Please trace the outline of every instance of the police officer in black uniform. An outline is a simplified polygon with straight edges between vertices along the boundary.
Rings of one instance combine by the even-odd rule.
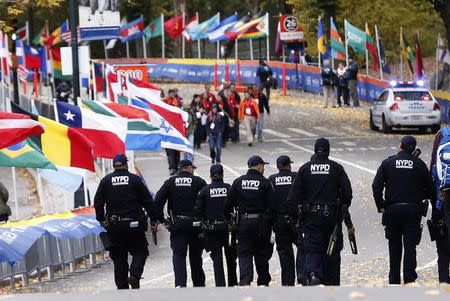
[[[268,178],[271,183],[275,191],[273,201],[275,212],[274,230],[277,249],[280,261],[282,284],[284,286],[294,286],[295,282],[295,277],[296,263],[292,244],[297,245],[298,233],[298,226],[297,215],[292,215],[291,212],[296,212],[296,208],[289,208],[289,204],[287,202],[288,195],[297,173],[291,171],[291,164],[293,163],[288,156],[283,155],[277,158],[277,167],[279,171],[278,173],[272,175]]]
[[[240,280],[240,285],[245,286],[250,285],[253,280],[253,257],[255,261],[256,269],[258,275],[257,284],[267,286],[269,285],[271,278],[269,271],[269,261],[273,252],[273,245],[271,242],[271,231],[273,208],[271,201],[273,190],[271,183],[263,176],[266,163],[260,156],[252,156],[248,161],[248,173],[238,178],[233,182],[225,208],[227,214],[230,214],[236,206],[240,219],[238,229],[238,239],[237,252],[239,260]]]
[[[200,237],[201,231],[201,227],[200,223],[195,217],[194,209],[196,200],[199,193],[207,184],[203,179],[193,174],[196,167],[188,160],[181,160],[178,166],[179,170],[178,174],[167,179],[155,196],[155,202],[158,209],[158,220],[168,225],[170,233],[171,247],[173,251],[173,265],[175,276],[175,287],[186,287],[187,283],[186,257],[189,246],[189,258],[191,269],[191,275],[194,287],[205,286],[205,275],[202,266],[202,257],[203,245]],[[169,221],[165,220],[163,211],[167,201],[168,203]]]
[[[422,160],[412,155],[416,147],[416,139],[411,136],[404,136],[401,141],[398,154],[385,159],[378,169],[372,185],[373,195],[378,211],[383,214],[382,223],[385,227],[385,235],[389,242],[390,267],[389,278],[389,284],[401,284],[400,267],[402,256],[402,249],[404,249],[403,268],[403,280],[405,284],[417,280],[416,265],[416,246],[420,241],[422,229],[420,224],[423,209],[422,201],[433,197],[433,184],[431,174]]]
[[[292,186],[291,191],[288,198],[288,202],[300,207],[303,226],[303,238],[305,261],[305,270],[308,285],[328,284],[327,278],[328,264],[328,259],[326,255],[329,242],[333,232],[337,224],[340,206],[344,204],[350,206],[352,198],[352,190],[350,182],[344,168],[339,164],[329,159],[330,147],[329,141],[324,138],[318,138],[315,144],[315,152],[310,161],[305,164],[300,168]],[[336,248],[340,253],[343,243],[342,232],[339,232]]]
[[[115,282],[118,289],[139,288],[139,283],[144,267],[146,259],[149,254],[148,249],[148,243],[145,234],[148,226],[145,212],[149,215],[155,213],[152,207],[153,199],[142,179],[138,176],[129,172],[126,155],[118,154],[113,159],[114,172],[106,176],[101,180],[94,199],[94,203],[96,214],[96,218],[107,231],[112,244],[110,251],[110,256],[114,264],[114,268]],[[128,264],[128,253],[132,254],[132,261],[130,267]]]
[[[215,164],[210,167],[211,184],[206,186],[200,192],[195,207],[196,217],[202,222],[205,233],[205,250],[212,253],[210,255],[213,262],[215,281],[216,286],[226,286],[223,261],[223,247],[228,244],[228,222],[225,215],[225,203],[231,186],[223,181],[224,173],[222,164]],[[234,274],[236,274],[236,267],[234,267]]]

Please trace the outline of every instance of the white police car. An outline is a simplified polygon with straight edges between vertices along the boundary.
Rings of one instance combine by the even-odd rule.
[[[370,130],[380,130],[385,133],[391,132],[393,128],[416,128],[423,130],[431,129],[432,134],[439,131],[441,123],[441,114],[439,104],[429,90],[423,87],[423,80],[416,82],[391,82],[391,87],[385,89],[378,98],[374,100],[370,110]]]

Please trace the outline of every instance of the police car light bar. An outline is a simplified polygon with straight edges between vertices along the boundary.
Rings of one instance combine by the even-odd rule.
[[[416,80],[416,85],[421,86],[419,87],[423,87],[425,83],[424,82],[423,80],[418,80],[417,82]]]
[[[392,87],[395,87],[397,85],[397,81],[393,80],[392,80],[389,82]]]
[[[413,86],[420,87],[424,87],[425,83],[423,80],[419,80],[415,82],[413,81],[397,81],[393,80],[389,82],[392,88],[393,87],[398,87],[396,86],[402,87],[400,86],[409,87],[415,87]]]

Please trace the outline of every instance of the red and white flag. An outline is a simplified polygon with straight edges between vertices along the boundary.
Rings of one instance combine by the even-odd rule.
[[[12,113],[4,112],[0,112],[0,149],[19,143],[31,136],[35,135],[39,135],[45,132],[45,126],[41,123],[32,119],[31,117],[23,114]]]
[[[189,31],[190,29],[199,25],[199,22],[197,14],[196,14],[187,22],[182,33],[182,34],[186,39],[186,40],[190,42],[192,41],[192,37],[189,33]]]

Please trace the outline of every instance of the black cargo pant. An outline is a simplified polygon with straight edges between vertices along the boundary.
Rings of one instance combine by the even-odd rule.
[[[438,256],[438,266],[439,282],[442,283],[450,283],[449,264],[450,260],[450,244],[448,241],[448,237],[441,237],[443,238],[438,238],[436,241],[436,245]]]
[[[193,220],[180,220],[170,227],[170,235],[171,247],[173,251],[173,256],[172,258],[175,277],[175,287],[187,287],[187,276],[186,257],[189,248],[189,259],[191,270],[191,276],[194,287],[201,287],[205,286],[205,276],[202,265],[203,263],[202,259],[203,243],[199,236],[200,234],[200,228],[195,228],[192,226]]]
[[[401,284],[400,270],[403,250],[404,250],[403,263],[403,280],[405,284],[415,281],[418,277],[416,270],[417,263],[416,258],[416,246],[419,244],[421,235],[421,207],[416,204],[396,204],[386,207],[382,222],[385,226],[385,233],[389,243],[390,268],[389,277],[389,284]]]
[[[258,275],[257,284],[268,286],[271,280],[271,277],[269,271],[269,261],[273,252],[273,245],[270,241],[271,235],[271,224],[269,219],[261,218],[242,218],[238,228],[238,239],[237,252],[239,260],[240,280],[240,285],[243,286],[251,285],[253,278],[253,260],[254,258],[257,273]]]
[[[339,281],[340,273],[340,252],[342,249],[342,234],[339,230],[338,237],[338,241],[333,256],[329,257],[327,254],[327,250],[330,239],[336,225],[337,219],[335,211],[330,211],[326,217],[323,211],[320,210],[315,212],[310,212],[305,215],[304,224],[304,240],[305,268],[306,276],[309,277],[313,273],[320,279],[322,284],[331,284],[329,283]]]
[[[293,229],[293,225],[288,224],[282,221],[280,221],[275,224],[274,228],[276,243],[276,247],[279,257],[281,268],[281,278],[283,286],[295,286],[296,262],[294,254],[293,245],[297,246],[298,236],[297,231]],[[298,267],[298,260],[297,265]]]
[[[141,278],[146,260],[149,254],[148,247],[148,243],[145,235],[145,231],[143,227],[135,228],[130,228],[130,222],[126,223],[120,223],[107,230],[113,246],[110,251],[110,256],[114,264],[114,273],[115,283],[118,289],[129,289],[128,278],[128,274],[140,280]],[[132,261],[130,267],[128,264],[128,254],[132,254]]]

